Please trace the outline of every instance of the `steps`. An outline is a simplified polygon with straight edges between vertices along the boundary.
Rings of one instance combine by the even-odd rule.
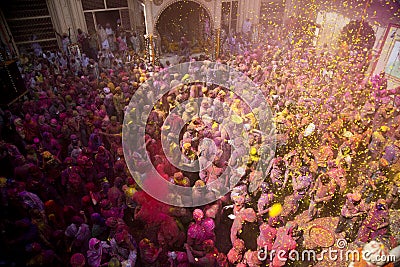
[[[36,40],[42,47],[43,51],[52,50],[57,50],[58,46],[56,36],[53,30],[53,26],[47,5],[45,0],[14,0],[12,1],[2,1],[0,5],[14,41],[20,52],[32,52],[31,44],[33,43],[32,36],[36,35]]]

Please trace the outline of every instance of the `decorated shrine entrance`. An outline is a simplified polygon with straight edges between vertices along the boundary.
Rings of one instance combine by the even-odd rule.
[[[199,53],[207,51],[207,50],[211,44],[212,23],[210,19],[210,15],[204,7],[198,3],[193,1],[179,1],[173,3],[165,8],[161,13],[156,22],[156,28],[161,38],[161,53],[179,53],[179,44],[181,37],[185,37],[189,44],[191,53]]]

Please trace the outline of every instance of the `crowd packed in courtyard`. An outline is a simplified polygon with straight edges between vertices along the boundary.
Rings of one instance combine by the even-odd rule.
[[[168,71],[168,64],[153,64],[143,57],[136,35],[128,41],[122,30],[109,39],[106,29],[100,28],[101,45],[98,52],[88,44],[87,36],[80,32],[80,53],[70,53],[66,34],[62,51],[42,52],[39,45],[32,53],[22,55],[18,62],[29,94],[6,109],[0,110],[0,135],[1,241],[0,264],[7,266],[246,266],[296,266],[297,262],[288,258],[289,251],[306,249],[305,232],[296,219],[302,213],[306,224],[322,218],[336,218],[337,222],[331,230],[359,248],[373,241],[383,244],[373,253],[386,253],[400,244],[400,233],[394,231],[390,221],[390,211],[399,211],[400,162],[400,88],[388,88],[385,72],[370,77],[370,58],[366,52],[345,44],[334,50],[327,48],[317,49],[311,45],[280,37],[288,34],[269,35],[261,42],[252,43],[246,34],[232,42],[232,36],[225,36],[217,62],[244,73],[263,94],[266,101],[259,103],[258,116],[267,116],[267,106],[271,110],[276,134],[276,150],[268,152],[269,158],[261,157],[264,139],[259,134],[256,118],[239,96],[220,86],[200,84],[186,85],[179,75]],[[129,171],[122,146],[122,133],[124,118],[136,122],[131,113],[125,113],[131,98],[148,79],[175,88],[159,100],[153,108],[146,126],[146,151],[134,151],[130,154],[134,170]],[[193,188],[191,199],[214,199],[223,187],[235,185],[231,192],[206,205],[190,208],[172,206],[156,200],[140,189],[135,176],[145,176],[150,169],[145,160],[146,153],[160,175],[173,184]],[[168,149],[178,151],[189,164],[195,159],[200,161],[210,153],[218,155],[212,163],[197,174],[182,170],[170,163],[164,153],[160,133],[166,118],[183,102],[183,118],[173,117],[172,127],[180,120],[187,122],[183,132],[175,132],[180,142],[169,141]],[[221,114],[222,104],[235,112],[227,119],[235,134],[231,136],[212,118]],[[265,249],[286,252],[283,257],[273,256],[261,261],[259,251]],[[200,61],[205,67],[211,62],[207,54],[195,57],[182,58],[181,62]],[[244,163],[230,151],[246,151],[245,141],[249,144],[248,161]],[[228,180],[215,186],[215,182],[222,172],[228,172]],[[213,182],[215,195],[200,190]],[[279,202],[283,210],[274,214],[272,207]],[[353,266],[382,266],[359,261]],[[148,90],[145,100],[154,97],[154,92]],[[249,189],[255,180],[261,181],[256,188]],[[241,123],[248,126],[238,129],[234,126]],[[215,145],[200,142],[205,138]],[[261,170],[254,166],[265,165]]]

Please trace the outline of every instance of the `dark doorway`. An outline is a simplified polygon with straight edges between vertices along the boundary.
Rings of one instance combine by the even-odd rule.
[[[108,22],[113,30],[115,30],[117,27],[117,20],[120,19],[120,12],[117,10],[113,10],[115,11],[103,11],[97,12],[95,13],[96,17],[97,26],[99,24],[101,24],[104,28]]]
[[[156,23],[156,28],[161,37],[163,50],[165,52],[171,52],[173,46],[180,42],[181,37],[185,37],[189,43],[193,53],[197,49],[203,50],[206,44],[209,40],[211,36],[212,28],[210,17],[206,10],[199,4],[193,1],[178,1],[167,7],[161,14]],[[178,47],[175,45],[175,50]]]

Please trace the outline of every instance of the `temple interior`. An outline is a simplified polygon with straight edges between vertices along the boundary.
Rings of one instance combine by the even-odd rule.
[[[247,267],[319,266],[348,267],[398,267],[400,261],[400,1],[395,0],[13,0],[0,2],[0,244],[0,266],[145,267]]]

